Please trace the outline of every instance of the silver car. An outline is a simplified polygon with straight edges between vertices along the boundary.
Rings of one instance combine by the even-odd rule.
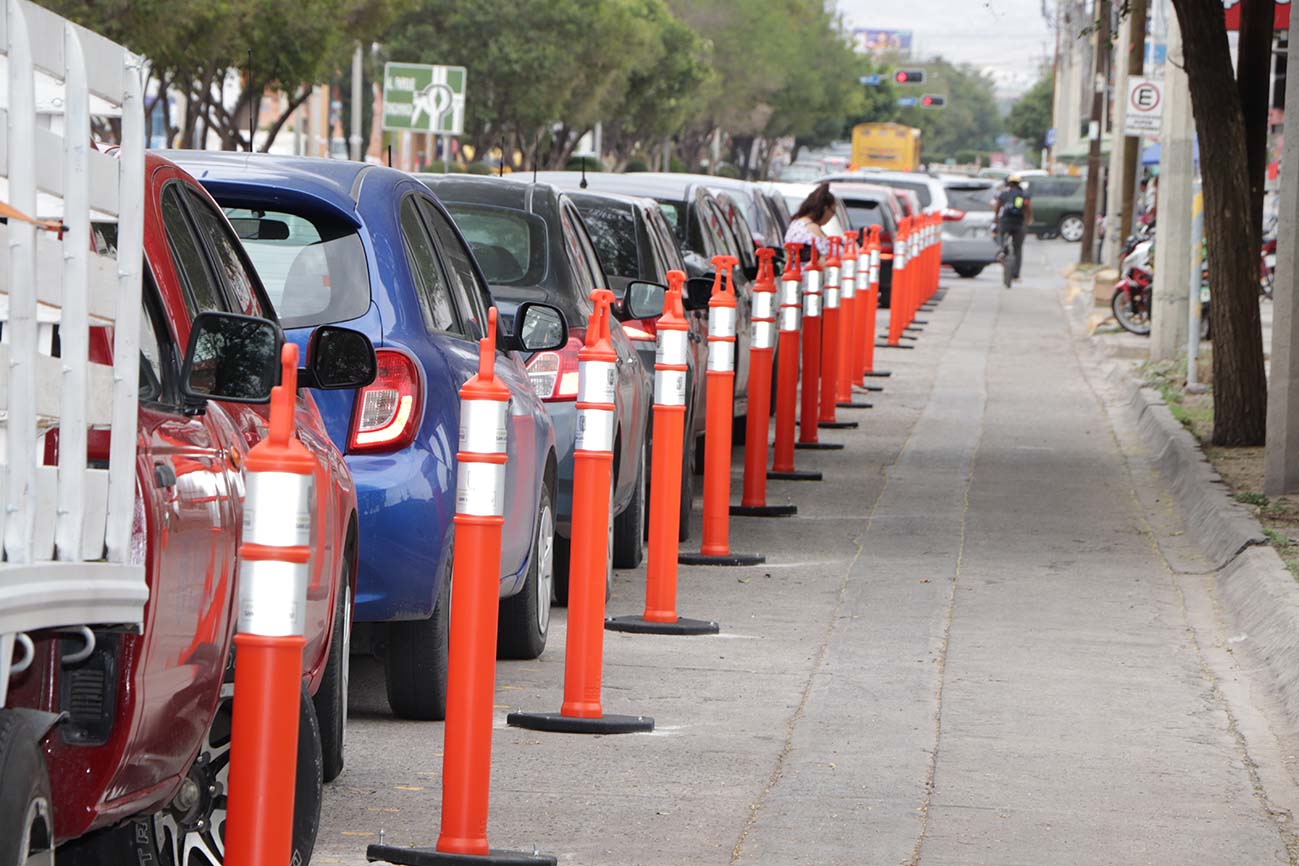
[[[953,178],[943,180],[947,201],[944,217],[942,237],[944,264],[949,264],[961,278],[973,278],[996,259],[998,248],[993,236],[996,181],[983,178]]]

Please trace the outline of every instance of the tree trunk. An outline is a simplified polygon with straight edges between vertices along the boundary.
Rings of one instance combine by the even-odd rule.
[[[1247,221],[1251,231],[1252,248],[1258,249],[1261,244],[1264,190],[1268,152],[1268,136],[1271,83],[1271,63],[1275,0],[1249,0],[1242,3],[1237,68],[1237,88],[1243,116],[1250,200],[1250,208]]]
[[[291,99],[287,107],[271,125],[268,129],[261,151],[268,152],[283,127],[295,110],[299,108],[311,95],[312,89],[309,85],[304,87],[295,95]]]
[[[1244,121],[1232,69],[1221,0],[1173,0],[1182,34],[1186,66],[1199,143],[1203,178],[1205,229],[1208,250],[1209,284],[1212,288],[1211,321],[1213,341],[1214,445],[1263,445],[1265,435],[1267,398],[1258,297],[1258,248],[1252,244],[1248,219],[1250,204]]]

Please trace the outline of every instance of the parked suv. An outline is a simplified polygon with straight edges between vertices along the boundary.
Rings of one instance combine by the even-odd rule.
[[[1031,197],[1034,218],[1026,229],[1042,238],[1058,236],[1069,242],[1079,242],[1083,236],[1086,179],[1082,177],[1057,176],[1025,177],[1024,182]]]
[[[471,251],[436,198],[409,175],[384,167],[339,160],[189,151],[177,153],[228,212],[282,312],[290,339],[301,341],[318,322],[343,322],[370,336],[378,348],[378,376],[372,384],[356,392],[333,392],[320,401],[329,436],[342,448],[358,487],[360,552],[354,619],[366,625],[360,644],[382,656],[389,704],[400,718],[444,718],[453,535],[461,384],[478,370],[478,348],[492,300]],[[506,657],[535,658],[543,652],[548,635],[556,461],[554,429],[523,368],[521,347],[508,326],[499,332],[496,372],[511,391],[498,651]]]
[[[989,179],[975,178],[947,178],[943,180],[948,202],[948,209],[955,217],[949,219],[945,212],[943,227],[943,262],[950,265],[961,278],[975,278],[986,266],[995,262],[999,250],[993,235],[993,200],[995,196],[995,182]]]

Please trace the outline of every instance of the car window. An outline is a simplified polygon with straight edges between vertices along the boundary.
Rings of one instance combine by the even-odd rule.
[[[210,269],[206,256],[185,212],[179,193],[180,185],[173,183],[164,188],[161,198],[162,218],[173,260],[185,290],[185,300],[191,316],[205,310],[229,311],[216,280]]]
[[[946,191],[950,208],[968,212],[992,210],[993,206],[994,193],[991,186],[962,186],[960,187],[948,187]]]
[[[684,271],[685,267],[676,238],[662,211],[657,209],[647,211],[648,223],[652,240],[655,240],[668,270],[676,269]]]
[[[687,207],[684,201],[665,199],[656,199],[666,221],[679,242],[683,244],[688,243],[687,230]]]
[[[927,183],[919,181],[909,181],[890,179],[881,179],[879,182],[887,186],[907,190],[915,194],[922,209],[927,207],[931,204],[932,198],[930,189]]]
[[[576,232],[579,250],[587,263],[593,280],[598,288],[607,288],[607,279],[604,266],[591,240],[584,222],[571,202],[565,201],[564,206],[567,210]]]
[[[417,210],[414,196],[407,196],[402,202],[400,210],[400,224],[409,265],[415,282],[416,291],[427,330],[462,333],[460,329],[451,295],[431,240]]]
[[[229,207],[224,209],[255,268],[283,327],[289,329],[346,321],[363,315],[370,305],[370,282],[364,247],[356,228],[347,221],[325,213],[279,211]]]
[[[547,268],[547,236],[545,222],[533,214],[510,209],[442,201],[472,250],[477,262],[489,284],[504,286],[536,286],[544,280]]]
[[[163,400],[172,381],[170,366],[172,362],[171,342],[167,335],[166,325],[157,313],[156,306],[157,289],[147,265],[144,270],[142,292],[142,310],[140,331],[139,398],[140,402],[157,402]]]
[[[854,229],[876,225],[885,225],[882,205],[879,201],[866,199],[843,199],[843,203],[849,215],[850,227]]]
[[[479,339],[486,334],[487,311],[486,288],[480,285],[472,263],[471,255],[444,215],[426,199],[419,198],[419,207],[438,241],[457,302],[464,318],[472,324],[472,338]]]
[[[560,216],[565,250],[574,278],[574,289],[579,297],[588,299],[596,287],[595,278],[583,253],[576,226],[567,208],[560,207]]]
[[[575,202],[603,267],[607,275],[630,278],[641,277],[642,270],[637,241],[636,224],[631,205],[606,199],[576,198]]]
[[[237,249],[237,242],[227,222],[213,207],[209,202],[194,190],[186,188],[190,208],[200,233],[207,241],[214,255],[214,263],[217,274],[235,305],[233,312],[261,317],[267,313],[256,298],[250,275]]]

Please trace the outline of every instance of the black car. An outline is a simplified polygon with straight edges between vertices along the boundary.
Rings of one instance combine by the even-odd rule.
[[[567,600],[566,579],[571,536],[573,460],[577,420],[578,358],[593,305],[589,297],[596,288],[608,288],[607,278],[581,215],[571,199],[550,183],[524,183],[492,177],[422,175],[418,178],[436,193],[470,246],[487,281],[506,328],[511,328],[513,311],[524,301],[543,301],[561,309],[569,324],[570,341],[563,349],[531,355],[525,366],[554,423],[558,459],[556,553],[556,599]],[[646,457],[653,374],[644,367],[632,342],[618,319],[638,318],[658,311],[629,310],[620,302],[609,330],[617,356],[617,413],[614,450],[612,566],[631,568],[639,564],[643,555],[648,469]]]
[[[582,177],[578,172],[540,172],[537,178],[570,189],[578,189],[584,179],[589,191],[614,193],[649,198],[658,203],[674,233],[689,276],[712,276],[711,258],[718,255],[733,256],[742,263],[734,270],[734,285],[737,303],[734,414],[739,418],[747,412],[747,396],[752,284],[756,274],[756,265],[751,244],[741,245],[731,229],[724,207],[704,182],[691,175],[638,173],[623,174],[591,173]]]
[[[622,298],[631,282],[642,281],[666,284],[668,270],[685,270],[683,260],[661,209],[652,199],[606,193],[570,192],[569,196],[581,213],[614,292]],[[686,381],[686,410],[681,500],[680,540],[687,540],[689,531],[688,517],[693,499],[694,475],[692,468],[696,439],[702,434],[705,415],[705,376],[707,353],[707,294],[696,292],[694,300],[685,297],[689,340]],[[647,369],[653,369],[655,362],[657,317],[623,323]]]
[[[844,206],[849,218],[849,227],[856,231],[878,225],[881,230],[881,247],[884,252],[892,253],[892,239],[896,236],[898,223],[896,214],[891,205],[892,193],[888,187],[856,182],[834,182],[830,184],[831,190]],[[891,295],[891,258],[881,260],[879,280],[879,303],[882,309],[889,307]]]

